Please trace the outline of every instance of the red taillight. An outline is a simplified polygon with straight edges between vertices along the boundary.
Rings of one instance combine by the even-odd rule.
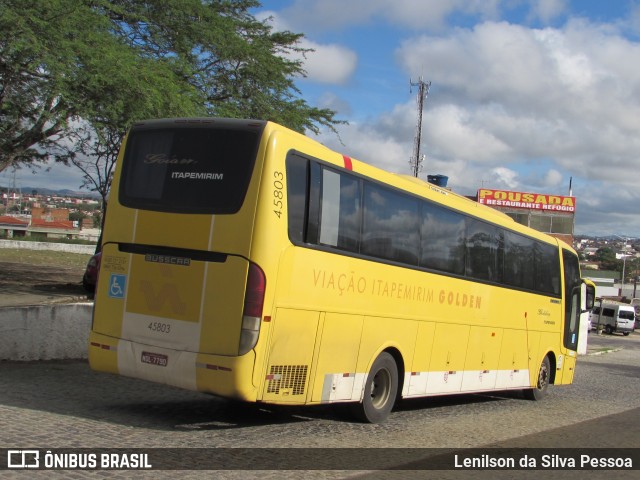
[[[253,263],[250,263],[248,272],[245,296],[243,316],[255,317],[260,318],[262,315],[266,283],[266,278],[264,273],[260,267]]]
[[[264,272],[256,265],[250,262],[247,278],[242,324],[238,352],[239,355],[244,355],[254,348],[258,340],[265,294],[266,278]]]

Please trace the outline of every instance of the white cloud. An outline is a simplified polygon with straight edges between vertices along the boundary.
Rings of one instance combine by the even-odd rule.
[[[456,159],[480,163],[493,162],[513,154],[511,148],[489,130],[483,128],[482,123],[477,121],[473,112],[457,105],[447,104],[428,109],[424,117],[426,121],[424,138],[434,154],[445,159]]]
[[[320,135],[318,140],[334,150],[349,156],[395,173],[409,173],[409,161],[410,151],[408,151],[406,142],[399,141],[394,131],[390,131],[379,124],[371,124],[353,122],[339,128],[341,138],[337,138],[332,132],[326,132]]]
[[[548,187],[555,187],[561,185],[565,179],[561,173],[554,169],[550,169],[546,174],[543,181],[543,184]]]
[[[530,21],[539,20],[546,24],[566,12],[568,0],[396,0],[296,0],[280,12],[289,22],[308,32],[339,30],[350,27],[369,24],[376,21],[380,21],[403,28],[418,30],[439,31],[446,27],[448,18],[454,15],[460,15],[484,21],[489,20],[497,20],[507,12],[523,7],[528,10],[527,16]]]
[[[444,2],[437,0],[397,0],[393,2],[386,0],[296,0],[290,8],[284,9],[283,14],[308,30],[313,31],[317,29],[340,29],[348,26],[368,24],[375,19],[383,19],[389,22],[413,28],[440,28],[448,15],[462,6],[465,10],[476,10],[486,3],[485,10],[496,2],[467,2],[460,0]]]
[[[303,36],[299,44],[300,48],[313,50],[304,55],[296,53],[288,56],[292,59],[301,60],[306,74],[306,80],[320,83],[340,85],[347,83],[354,73],[357,65],[357,55],[353,50],[337,44],[324,44],[312,41]],[[256,18],[268,21],[276,31],[293,30],[285,19],[278,13],[271,11],[262,11],[257,14]]]
[[[520,184],[518,180],[518,173],[514,171],[504,167],[499,167],[492,169],[493,179],[498,188],[503,188],[510,189],[514,190],[518,188]]]
[[[547,23],[564,13],[567,9],[567,0],[529,0],[530,8],[529,19],[532,20],[538,19],[545,23]]]
[[[456,29],[446,37],[424,35],[408,40],[398,48],[397,59],[410,77],[428,66],[425,77],[433,82],[424,112],[422,152],[426,154],[422,175],[441,173],[449,176],[449,183],[458,193],[471,194],[480,186],[567,194],[570,175],[574,178],[574,194],[585,210],[578,212],[579,232],[608,233],[621,221],[632,231],[640,231],[640,219],[637,214],[640,192],[637,166],[640,138],[637,133],[640,115],[640,71],[634,66],[640,63],[640,46],[620,36],[609,26],[594,25],[584,21],[572,21],[561,29],[533,29],[501,22],[488,22],[471,29]],[[409,100],[376,120],[339,129],[345,146],[335,143],[332,148],[394,172],[408,173],[416,121],[416,101]]]
[[[348,102],[332,92],[325,92],[318,98],[317,105],[320,108],[327,108],[337,112],[339,118],[343,118],[352,114],[352,107]]]
[[[640,46],[597,26],[579,21],[570,23],[563,30],[551,29],[536,30],[505,23],[484,23],[471,30],[461,29],[446,37],[424,36],[406,41],[398,50],[397,59],[410,75],[428,65],[427,77],[432,81],[430,101],[439,104],[430,108],[429,138],[434,149],[446,157],[478,162],[494,161],[515,164],[538,158],[552,159],[561,169],[593,179],[616,179],[624,185],[637,184],[636,165],[640,142],[637,132],[640,115],[640,71],[632,66],[640,64]]]
[[[301,42],[301,47],[314,50],[308,53],[303,57],[297,57],[303,61],[306,77],[309,80],[321,83],[338,85],[347,83],[352,76],[357,66],[357,56],[355,52],[345,47],[334,44],[321,44],[305,40]]]
[[[574,178],[573,194],[578,198],[578,230],[603,234],[621,222],[632,231],[640,232],[640,216],[636,215],[640,196],[638,167],[640,106],[640,43],[622,34],[640,31],[640,7],[629,6],[630,15],[613,23],[591,23],[581,11],[574,15],[568,0],[422,1],[399,0],[395,2],[379,0],[297,0],[279,13],[298,29],[311,34],[361,28],[362,32],[372,32],[377,28],[391,34],[390,41],[405,38],[398,46],[395,59],[406,79],[421,76],[433,83],[424,111],[422,152],[426,154],[422,177],[434,173],[449,175],[449,183],[458,193],[471,194],[481,185],[562,194],[568,193],[569,176]],[[355,99],[347,96],[359,121],[339,129],[343,145],[330,135],[321,137],[331,148],[394,172],[410,173],[408,160],[412,152],[417,110],[414,100],[402,100],[375,119],[361,114]],[[525,18],[525,24],[508,23],[501,18]],[[531,24],[548,26],[552,22],[561,27],[531,28]],[[471,27],[446,26],[455,17],[457,24]],[[402,37],[396,32],[399,28],[407,29]]]
[[[621,27],[631,32],[637,36],[640,32],[640,4],[633,4],[630,8],[630,12],[626,19],[622,23]]]

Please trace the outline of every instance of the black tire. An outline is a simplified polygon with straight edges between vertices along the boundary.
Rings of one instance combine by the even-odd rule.
[[[624,337],[625,336],[629,336],[630,334],[630,332],[623,332]]]
[[[398,389],[398,372],[396,363],[393,357],[388,353],[382,352],[375,360],[368,375],[366,380],[363,401],[353,405],[353,413],[360,421],[371,423],[381,423],[387,418],[395,403]]]
[[[95,291],[95,285],[88,282],[85,276],[82,281],[82,282],[84,290],[89,293],[94,293]]]
[[[610,325],[606,325],[605,330],[607,334],[613,334],[613,330],[611,326]]]
[[[537,386],[534,388],[524,390],[525,397],[530,400],[536,401],[540,400],[546,396],[551,376],[551,364],[548,356],[545,356],[540,367],[538,374]]]

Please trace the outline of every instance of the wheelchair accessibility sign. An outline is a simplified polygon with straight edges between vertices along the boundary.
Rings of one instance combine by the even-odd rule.
[[[114,274],[112,273],[110,277],[109,284],[109,289],[108,296],[114,298],[124,298],[125,289],[126,285],[126,275],[120,274]]]

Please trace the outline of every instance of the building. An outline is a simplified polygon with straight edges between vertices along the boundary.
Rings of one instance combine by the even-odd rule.
[[[33,219],[43,220],[48,222],[69,221],[69,209],[63,208],[46,208],[33,206],[31,210],[31,214]]]
[[[517,222],[560,239],[571,245],[573,244],[576,204],[576,197],[501,190],[483,188],[478,190],[476,201],[480,203],[490,206],[508,215]]]
[[[612,297],[620,295],[620,286],[616,283],[620,281],[620,273],[613,271],[594,270],[586,271],[583,271],[584,277],[594,282],[596,286],[597,297]]]
[[[8,238],[21,237],[25,237],[27,233],[26,233],[30,223],[28,219],[24,219],[12,216],[4,215],[6,216],[0,216],[0,235]]]
[[[28,230],[28,234],[42,236],[48,238],[68,239],[77,238],[80,229],[73,223],[78,223],[68,220],[56,220],[50,221],[33,217],[32,218]]]
[[[0,237],[12,239],[35,236],[49,238],[68,239],[79,238],[80,230],[73,221],[65,220],[49,221],[37,218],[22,218],[10,216],[0,216]]]
[[[69,210],[62,208],[52,208],[32,207],[31,215],[18,218],[8,216],[0,217],[4,223],[0,223],[0,234],[4,234],[7,238],[38,236],[47,238],[68,239],[76,238],[80,230],[78,222],[69,221]],[[11,229],[12,223],[15,224],[19,222],[22,226],[15,226]]]

